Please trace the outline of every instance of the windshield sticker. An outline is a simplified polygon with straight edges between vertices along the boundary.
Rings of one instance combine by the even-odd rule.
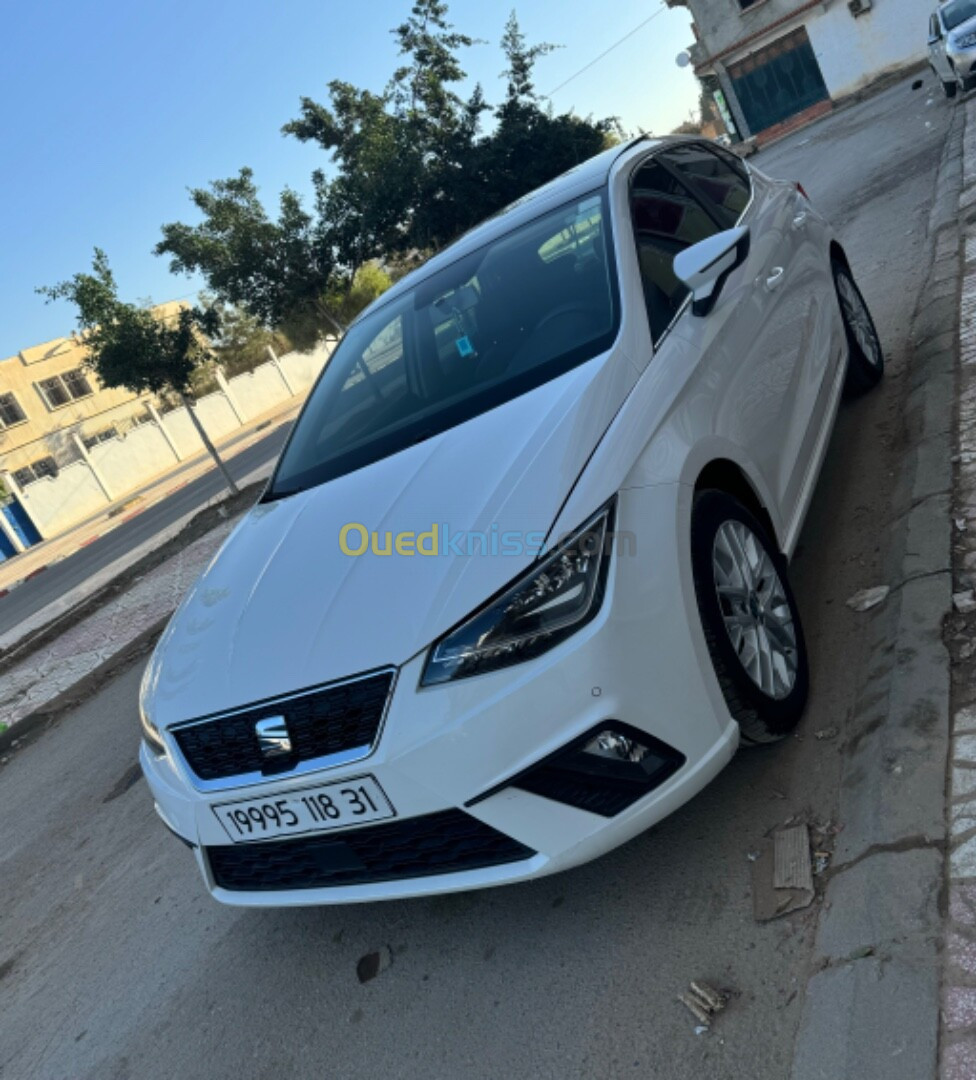
[[[463,336],[455,340],[455,344],[460,357],[465,358],[473,356],[475,351],[468,337]]]

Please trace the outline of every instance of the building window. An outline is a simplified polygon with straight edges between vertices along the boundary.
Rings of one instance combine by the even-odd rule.
[[[89,396],[93,393],[91,386],[84,372],[80,369],[73,369],[59,375],[48,378],[36,384],[42,396],[49,408],[56,409],[64,406],[75,400]]]
[[[33,471],[35,478],[40,479],[44,477],[56,478],[59,472],[58,467],[53,457],[47,456],[32,463],[31,467]]]
[[[83,437],[83,443],[86,449],[90,450],[99,444],[118,437],[117,428],[113,425],[95,433]]]
[[[84,397],[92,394],[92,388],[87,378],[81,369],[74,369],[63,373],[62,378],[66,388],[73,399]]]
[[[17,401],[13,393],[0,393],[0,430],[26,421],[27,417]]]
[[[45,477],[56,478],[59,472],[58,467],[53,457],[47,456],[33,462],[29,465],[15,471],[13,476],[18,485],[23,488]]]

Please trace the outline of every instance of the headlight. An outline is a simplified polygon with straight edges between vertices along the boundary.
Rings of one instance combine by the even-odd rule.
[[[504,668],[540,655],[580,629],[600,610],[610,558],[608,539],[612,536],[613,503],[609,504],[551,553],[532,566],[530,570],[455,629],[438,641],[430,650],[421,680],[422,687]]]
[[[149,717],[145,704],[145,683],[146,675],[144,675],[143,683],[140,687],[138,707],[141,727],[143,736],[152,750],[158,754],[162,754],[167,751],[159,730]]]
[[[954,45],[959,48],[969,48],[976,45],[976,33],[968,33],[960,37],[959,37],[954,40]]]

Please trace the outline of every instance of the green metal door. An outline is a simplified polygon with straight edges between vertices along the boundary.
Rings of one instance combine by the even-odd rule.
[[[829,97],[820,69],[805,29],[801,27],[729,68],[729,75],[750,129],[753,133],[758,133]]]

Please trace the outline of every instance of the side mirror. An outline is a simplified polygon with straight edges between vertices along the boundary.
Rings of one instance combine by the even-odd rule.
[[[935,36],[930,36],[928,39],[928,45],[930,46],[938,43],[941,39],[940,34]]]
[[[692,292],[692,313],[697,316],[704,316],[712,309],[729,274],[746,260],[749,251],[750,237],[749,228],[738,227],[714,235],[686,249],[675,256],[672,266],[676,275]]]

